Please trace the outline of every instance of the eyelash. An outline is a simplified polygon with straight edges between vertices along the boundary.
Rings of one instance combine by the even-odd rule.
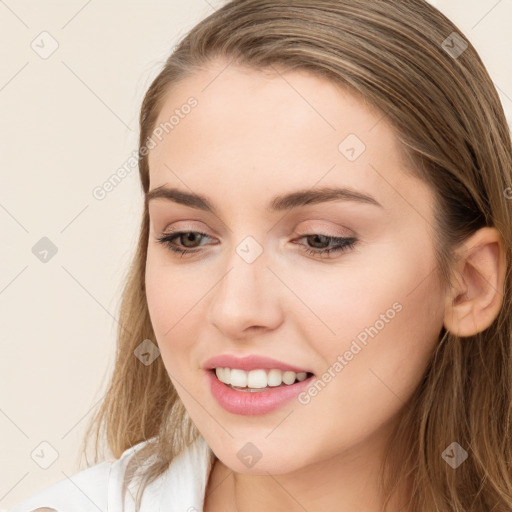
[[[304,235],[298,239],[300,239],[318,235],[322,236],[332,242],[338,242],[337,246],[321,249],[315,249],[306,247],[301,245],[303,251],[309,254],[322,257],[327,256],[333,253],[341,253],[349,250],[353,248],[357,241],[357,239],[353,237],[334,237],[315,233],[313,234]],[[162,244],[171,251],[178,254],[182,257],[188,254],[198,252],[198,248],[190,249],[182,249],[171,243],[182,235],[193,233],[201,236],[210,238],[206,233],[195,231],[180,231],[172,234],[165,234],[157,238],[158,243]]]

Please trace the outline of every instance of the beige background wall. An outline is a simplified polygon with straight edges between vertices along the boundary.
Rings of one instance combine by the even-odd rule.
[[[0,2],[0,231],[0,305],[1,339],[0,375],[0,509],[6,508],[48,485],[81,469],[78,449],[93,405],[102,397],[106,374],[113,361],[116,321],[123,278],[137,239],[141,201],[136,168],[132,167],[126,178],[100,201],[92,192],[128,161],[136,147],[138,110],[143,94],[178,38],[224,1],[218,0],[176,0],[136,2],[85,0],[36,2],[9,0]],[[439,0],[434,3],[449,15],[479,50],[499,90],[508,116],[512,121],[512,69],[510,65],[512,5],[511,0]],[[40,251],[49,250],[45,263],[32,252],[35,245]]]

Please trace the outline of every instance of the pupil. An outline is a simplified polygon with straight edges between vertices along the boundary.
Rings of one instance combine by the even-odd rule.
[[[317,240],[320,240],[320,248],[324,248],[329,245],[329,242],[328,237],[327,237],[323,235],[317,235],[319,234],[315,235],[312,235],[308,236],[309,241],[314,240],[313,245],[315,245]],[[323,239],[323,244],[322,242]]]
[[[194,239],[196,235],[195,233],[189,233],[185,234],[185,240],[187,242],[183,244],[186,246],[188,246],[188,242],[194,242]]]

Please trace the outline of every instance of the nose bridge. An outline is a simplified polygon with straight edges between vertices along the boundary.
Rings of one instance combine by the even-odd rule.
[[[281,315],[279,303],[275,294],[276,288],[275,278],[272,273],[267,267],[268,257],[261,244],[249,235],[243,239],[234,249],[230,257],[226,259],[225,272],[221,280],[214,289],[210,305],[210,322],[226,334],[235,337],[241,335],[247,328],[256,326],[261,327],[274,328],[279,323]]]

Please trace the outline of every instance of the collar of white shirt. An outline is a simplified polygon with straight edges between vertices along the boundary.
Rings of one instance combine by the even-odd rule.
[[[104,462],[81,471],[43,490],[9,510],[8,512],[30,512],[43,507],[52,508],[59,512],[130,512],[135,511],[136,481],[129,486],[123,510],[122,489],[127,462],[150,440],[144,441],[125,451],[119,459],[113,462]],[[147,486],[142,498],[140,512],[202,512],[207,481],[215,459],[213,452],[201,435],[197,439],[174,459],[167,470],[158,478]]]

